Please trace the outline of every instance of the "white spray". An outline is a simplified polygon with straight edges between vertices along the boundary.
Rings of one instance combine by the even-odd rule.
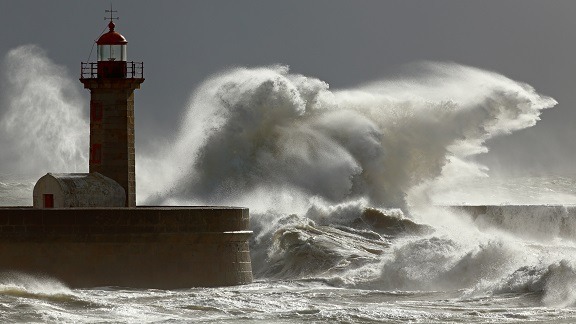
[[[34,179],[47,172],[81,172],[87,170],[87,153],[89,128],[86,113],[86,104],[77,90],[77,86],[64,68],[53,63],[39,47],[32,45],[16,47],[8,52],[2,63],[3,74],[2,100],[0,104],[0,147],[2,152],[0,156],[0,173],[20,175],[28,179]]]
[[[458,163],[474,170],[479,169],[465,158],[488,150],[482,145],[489,138],[534,125],[542,109],[556,105],[554,100],[537,94],[530,86],[516,82],[498,74],[455,64],[423,63],[412,66],[412,76],[377,82],[351,90],[330,91],[327,83],[314,78],[291,74],[285,66],[252,69],[240,68],[215,76],[200,86],[193,96],[174,149],[162,155],[169,156],[162,164],[175,173],[150,182],[157,186],[161,184],[160,197],[156,196],[155,201],[199,201],[207,203],[235,202],[264,188],[267,195],[283,195],[287,192],[297,192],[306,197],[315,196],[335,203],[353,199],[368,199],[371,204],[380,207],[405,207],[405,196],[409,189],[441,175],[443,170],[454,173],[465,169],[459,166],[456,171],[447,166]]]

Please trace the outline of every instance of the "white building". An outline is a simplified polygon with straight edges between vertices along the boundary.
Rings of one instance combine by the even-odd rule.
[[[122,186],[115,181],[98,173],[75,173],[69,174],[49,173],[39,179],[36,184],[33,191],[33,208],[56,208],[79,207],[124,207],[126,198],[125,191]]]

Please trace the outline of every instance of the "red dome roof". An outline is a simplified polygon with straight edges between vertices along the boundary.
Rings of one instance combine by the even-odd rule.
[[[108,26],[110,28],[109,32],[108,32],[104,34],[98,39],[96,43],[99,45],[122,45],[127,44],[127,40],[120,34],[114,31],[115,24],[111,21]]]

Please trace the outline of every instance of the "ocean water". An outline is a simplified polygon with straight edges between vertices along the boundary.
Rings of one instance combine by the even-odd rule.
[[[251,244],[255,281],[250,285],[216,288],[194,288],[174,290],[134,289],[127,287],[99,287],[88,289],[71,289],[55,278],[19,273],[4,273],[0,275],[0,322],[67,323],[119,322],[124,323],[177,323],[194,322],[217,323],[406,323],[574,323],[576,315],[576,206],[542,205],[492,206],[486,214],[474,217],[456,210],[439,207],[427,212],[437,218],[432,224],[418,220],[422,215],[407,217],[399,210],[377,210],[358,201],[334,206],[321,205],[317,202],[303,215],[275,215],[275,221],[266,228],[263,223],[271,215],[252,213],[254,235]],[[538,192],[536,183],[541,177],[515,179],[523,183],[533,180],[529,187]]]
[[[473,158],[488,151],[486,140],[535,125],[542,111],[557,104],[528,85],[493,72],[451,63],[426,62],[409,65],[401,74],[348,89],[331,89],[325,81],[291,72],[284,66],[230,69],[215,75],[193,90],[181,124],[171,139],[159,139],[158,149],[138,151],[137,176],[139,204],[187,205],[202,204],[240,205],[250,207],[253,236],[250,243],[255,282],[245,286],[172,290],[131,289],[127,287],[97,287],[90,289],[71,289],[57,279],[22,273],[0,274],[0,322],[75,323],[113,322],[132,323],[229,322],[240,323],[405,323],[486,323],[571,323],[576,321],[576,178],[571,175],[495,175]],[[0,205],[30,205],[33,182],[46,172],[84,172],[87,167],[87,107],[67,70],[54,64],[37,46],[22,46],[9,51],[3,61],[0,118]],[[480,215],[447,206],[493,205]],[[50,138],[49,145],[36,141],[37,137]],[[62,118],[37,118],[44,115]],[[36,159],[24,159],[33,153]]]

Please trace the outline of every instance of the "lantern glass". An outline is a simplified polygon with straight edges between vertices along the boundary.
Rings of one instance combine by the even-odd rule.
[[[97,50],[98,61],[126,61],[127,57],[126,44],[122,45],[98,45]]]

